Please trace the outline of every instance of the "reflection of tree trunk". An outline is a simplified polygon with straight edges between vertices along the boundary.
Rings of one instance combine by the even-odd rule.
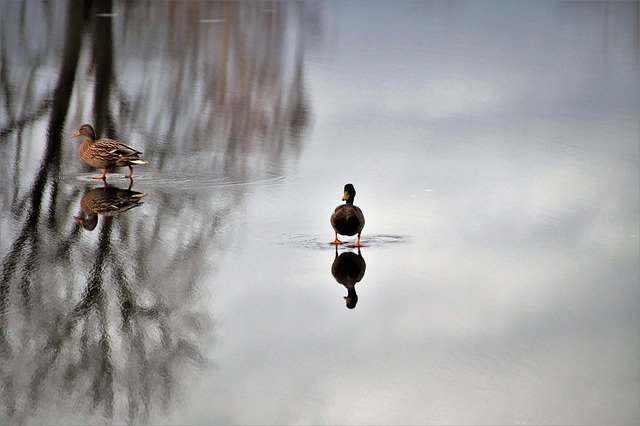
[[[219,61],[218,80],[219,94],[216,103],[216,111],[223,111],[219,115],[225,118],[228,114],[226,110],[228,106],[226,102],[227,98],[227,93],[226,89],[228,84],[228,64],[231,27],[230,23],[231,17],[230,6],[226,1],[222,6],[222,14],[224,21],[221,51],[221,61]],[[227,123],[223,122],[224,129],[226,130]]]
[[[71,164],[77,164],[76,144],[63,141],[62,130],[69,110],[85,111],[83,102],[90,102],[93,123],[97,131],[113,138],[120,129],[147,129],[146,148],[157,174],[184,168],[185,155],[198,154],[194,170],[229,170],[225,178],[243,179],[256,172],[254,167],[277,168],[287,148],[299,146],[299,135],[306,122],[302,37],[287,37],[291,15],[285,11],[264,13],[262,4],[213,3],[95,2],[87,0],[51,8],[56,17],[33,20],[57,36],[52,45],[65,43],[62,58],[49,53],[37,58],[26,43],[20,60],[34,66],[27,83],[22,77],[17,85],[9,63],[6,79],[0,69],[2,86],[23,88],[2,101],[15,104],[9,120],[29,126],[32,114],[44,103],[50,115],[42,164],[33,177],[17,177],[15,202],[0,205],[0,210],[12,216],[0,284],[0,411],[18,422],[40,409],[53,392],[63,389],[70,395],[55,402],[88,404],[104,419],[122,421],[122,413],[132,422],[146,421],[159,398],[167,409],[180,384],[183,364],[207,365],[202,349],[209,339],[210,313],[196,301],[204,270],[216,269],[211,262],[227,243],[228,233],[220,232],[238,207],[242,191],[231,189],[213,208],[207,191],[156,188],[151,216],[102,220],[98,237],[93,239],[71,221],[70,206],[77,204],[81,189],[66,191],[73,183],[67,181],[57,194],[63,147]],[[4,147],[14,147],[16,162],[8,171],[18,171],[30,143],[39,146],[43,143],[22,136],[22,128],[7,127],[11,139]],[[60,76],[43,100],[37,89],[48,87],[43,66],[59,62]],[[181,229],[178,244],[157,244],[177,226]],[[77,69],[83,45],[90,61],[87,69]],[[221,18],[223,25],[198,25],[199,18]],[[150,55],[146,61],[126,61],[132,53]],[[287,42],[301,45],[292,59]],[[95,14],[113,14],[115,8],[120,20]],[[19,184],[34,180],[27,192]],[[113,47],[115,31],[122,50]],[[169,47],[158,54],[157,43]],[[95,78],[85,85],[85,73]],[[142,27],[158,31],[130,31]],[[84,46],[82,36],[92,37]],[[20,354],[28,351],[25,362]],[[21,335],[21,341],[8,338]]]
[[[113,79],[113,50],[112,19],[94,15],[92,19],[92,32],[93,44],[92,51],[95,70],[94,109],[95,114],[94,123],[94,127],[98,135],[102,134],[104,129],[109,138],[115,138],[115,129],[113,117],[110,109],[111,87]],[[99,3],[97,12],[101,14],[112,14],[112,0],[105,0]]]
[[[52,185],[51,198],[53,207],[57,193],[57,183],[61,162],[61,144],[62,130],[68,110],[79,59],[82,33],[77,30],[76,23],[83,20],[83,10],[74,3],[70,3],[67,8],[65,42],[59,74],[50,105],[50,115],[45,152],[39,168],[29,191],[29,202],[28,213],[23,227],[3,261],[0,287],[0,353],[8,354],[11,349],[6,341],[7,321],[6,316],[10,282],[13,274],[18,270],[17,266],[21,259],[36,259],[42,256],[40,252],[44,247],[38,243],[38,225],[41,215],[43,197],[47,181],[51,178]],[[34,272],[35,262],[28,261],[21,280],[21,293],[27,312],[31,312],[31,277]],[[36,372],[30,393],[32,398],[38,395],[38,382],[42,376]],[[3,397],[8,398],[8,405],[14,412],[17,401],[13,400],[16,395],[10,389]],[[49,225],[55,226],[54,208],[51,208]],[[60,335],[54,334],[53,339],[59,339]],[[50,364],[44,363],[44,371]],[[17,204],[14,208],[24,208]]]
[[[55,159],[55,167],[59,169],[60,158],[59,154],[62,129],[67,115],[70,99],[70,95],[74,86],[81,46],[81,32],[78,28],[78,23],[83,21],[83,10],[78,8],[76,3],[71,2],[68,7],[67,16],[65,40],[61,66],[55,91],[54,90],[48,133],[47,153],[44,163],[50,163]]]
[[[113,369],[110,345],[108,336],[109,316],[106,308],[107,302],[103,287],[105,275],[105,266],[109,261],[110,251],[111,231],[112,217],[107,217],[103,222],[95,255],[95,262],[90,275],[87,285],[87,297],[94,300],[99,313],[100,327],[100,337],[99,342],[100,354],[99,359],[100,363],[99,374],[95,375],[96,381],[93,387],[94,392],[93,397],[94,405],[98,405],[103,399],[105,403],[105,416],[110,419],[113,417],[114,403]],[[95,298],[90,295],[96,294]]]
[[[52,99],[50,118],[48,126],[46,147],[44,156],[29,192],[29,205],[27,218],[21,231],[5,258],[2,267],[2,280],[0,284],[0,313],[6,313],[5,306],[9,283],[19,261],[25,251],[27,257],[38,258],[37,226],[41,213],[42,200],[48,176],[51,175],[54,187],[52,193],[54,197],[56,192],[56,182],[60,169],[61,134],[69,105],[69,95],[73,88],[80,52],[82,34],[77,29],[75,23],[83,21],[82,10],[74,3],[69,3],[67,10],[66,24],[65,43],[59,75]],[[25,271],[23,294],[27,307],[29,304],[28,271]],[[5,338],[4,333],[5,328],[0,325],[0,350],[4,349]],[[0,317],[0,324],[5,323],[4,319]]]

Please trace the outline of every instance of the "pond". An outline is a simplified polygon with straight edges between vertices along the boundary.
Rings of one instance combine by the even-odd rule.
[[[640,95],[638,2],[175,2],[22,2],[1,2],[0,283],[0,419],[7,424],[133,423],[179,424],[637,424],[640,420],[640,259]],[[133,178],[124,178],[127,168],[110,170],[105,181],[91,178],[103,172],[84,163],[77,152],[82,138],[70,137],[87,122],[99,137],[116,139],[139,150],[147,164],[135,165]],[[358,249],[355,234],[336,247],[329,216],[342,201],[344,184],[353,183],[366,221]]]

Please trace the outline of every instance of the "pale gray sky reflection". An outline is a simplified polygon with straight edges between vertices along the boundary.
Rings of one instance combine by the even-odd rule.
[[[39,360],[18,337],[28,332],[55,341],[55,321],[33,333],[22,303],[7,304],[0,312],[14,320],[4,331],[23,352],[0,352],[3,360],[23,367],[10,374],[14,406],[0,398],[0,408],[14,419],[45,423],[68,421],[100,423],[114,419],[176,424],[633,424],[640,422],[640,258],[640,123],[638,2],[349,2],[297,3],[124,2],[114,8],[115,93],[103,118],[107,131],[130,133],[152,160],[132,189],[146,193],[143,205],[97,227],[92,235],[78,234],[79,244],[65,246],[75,259],[113,233],[111,251],[131,278],[128,287],[133,302],[167,301],[152,317],[139,316],[127,332],[155,351],[146,365],[133,338],[115,344],[115,412],[141,388],[145,402],[118,417],[93,410],[82,386],[61,393],[84,370],[69,368],[68,382],[40,377],[44,386],[37,403],[27,406],[31,360]],[[13,185],[2,188],[2,253],[16,245],[25,223],[17,199],[32,182],[42,150],[39,137],[46,123],[38,119],[0,146],[0,177]],[[355,287],[359,299],[354,310],[344,307],[348,289],[331,274],[336,254],[329,217],[348,181],[357,187],[356,203],[366,216],[361,253],[367,269]],[[77,206],[85,185],[74,151],[65,149],[60,189],[50,222],[74,220],[63,208]],[[74,94],[69,121],[75,122],[96,110],[89,55],[80,56],[82,97]],[[158,344],[161,334],[169,342],[187,344],[189,357],[170,358]],[[109,302],[110,336],[122,336],[119,304]],[[74,228],[45,228],[43,240],[54,245]],[[162,22],[172,16],[173,23],[150,38],[141,22]],[[85,276],[79,268],[69,291],[77,291]],[[30,272],[26,264],[11,271],[15,281]],[[65,290],[69,284],[57,277],[46,288]],[[10,300],[23,301],[25,292],[10,286]],[[1,119],[21,123],[19,110]],[[17,66],[6,68],[13,88]],[[61,415],[55,407],[76,407]],[[357,251],[342,246],[337,254]],[[8,178],[17,166],[20,178]],[[48,265],[45,254],[36,261]]]
[[[233,386],[224,386],[229,378],[211,378],[226,390],[217,408],[233,414],[234,423],[266,422],[340,424],[399,424],[636,423],[640,418],[638,405],[640,378],[638,260],[639,129],[637,3],[474,3],[347,3],[324,5],[332,42],[308,60],[315,127],[294,179],[268,196],[257,193],[249,198],[248,211],[259,206],[264,217],[248,217],[247,232],[267,239],[238,247],[237,257],[260,278],[219,304],[228,315],[229,353],[219,352],[227,377],[243,377]],[[358,186],[356,201],[368,217],[364,235],[408,235],[406,243],[362,250],[368,270],[358,287],[359,302],[352,312],[342,307],[343,291],[329,277],[330,250],[319,265],[317,252],[279,246],[273,257],[297,260],[293,263],[256,260],[251,253],[274,252],[269,243],[287,234],[309,233],[311,239],[332,238],[326,223],[330,204],[338,204],[340,187],[349,180]],[[299,212],[283,217],[278,206],[265,206],[264,199],[285,197],[300,193]],[[222,274],[228,282],[239,276],[227,268]],[[275,314],[272,307],[285,305],[284,313]],[[249,401],[252,407],[241,413],[242,403]]]

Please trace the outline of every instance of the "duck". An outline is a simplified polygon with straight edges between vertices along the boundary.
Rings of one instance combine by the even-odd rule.
[[[82,197],[80,203],[80,207],[81,211],[80,215],[75,217],[78,223],[86,230],[91,231],[96,227],[98,220],[98,215],[109,217],[114,217],[142,204],[140,200],[148,194],[130,190],[107,186],[103,188],[95,188],[86,191]]]
[[[358,301],[358,296],[355,289],[355,285],[361,281],[364,276],[366,269],[366,262],[362,256],[359,247],[357,254],[351,251],[344,252],[338,255],[338,249],[336,244],[335,257],[331,267],[331,273],[336,281],[347,289],[348,294],[344,297],[347,309],[354,309]]]
[[[334,241],[331,243],[337,246],[343,243],[338,238],[338,234],[348,236],[352,236],[357,234],[357,241],[352,247],[362,247],[360,240],[362,230],[365,224],[365,218],[361,209],[357,206],[353,204],[356,193],[354,186],[348,182],[344,187],[343,197],[342,199],[346,203],[336,207],[330,218],[330,222],[334,230]]]
[[[92,126],[88,124],[83,124],[78,131],[73,134],[71,138],[80,137],[84,137],[79,147],[79,153],[82,160],[87,164],[97,169],[102,168],[103,172],[101,176],[94,176],[91,178],[106,180],[106,174],[108,169],[115,167],[128,167],[130,172],[125,177],[132,179],[133,175],[133,165],[138,165],[147,164],[147,161],[139,157],[140,151],[116,140],[108,139],[103,139],[95,140],[95,132]]]

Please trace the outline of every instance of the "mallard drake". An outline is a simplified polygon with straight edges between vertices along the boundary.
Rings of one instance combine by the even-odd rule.
[[[346,287],[348,295],[344,297],[347,308],[351,309],[355,308],[358,300],[358,296],[355,290],[355,285],[363,279],[366,269],[366,263],[359,250],[357,254],[353,252],[349,251],[343,253],[338,256],[337,245],[335,257],[331,267],[331,272],[336,281]]]
[[[118,167],[129,167],[130,173],[124,177],[132,178],[133,172],[133,165],[147,164],[147,161],[138,156],[143,153],[120,142],[110,139],[103,139],[95,140],[95,132],[91,125],[85,124],[80,127],[71,137],[79,137],[83,135],[84,139],[79,147],[80,156],[83,161],[94,168],[103,168],[103,172],[101,176],[93,176],[94,179],[99,179],[106,180],[106,173],[109,168]]]
[[[338,238],[338,234],[349,236],[357,235],[357,241],[354,247],[361,247],[360,240],[361,232],[365,224],[365,219],[362,210],[353,204],[356,193],[354,186],[350,183],[344,186],[343,200],[345,204],[337,206],[329,219],[335,232],[335,237],[332,244],[338,245],[343,243]]]
[[[86,229],[90,231],[94,229],[97,224],[99,214],[107,217],[116,216],[140,205],[142,200],[147,194],[127,189],[123,189],[112,187],[105,187],[103,188],[96,188],[86,191],[82,197],[80,202],[81,214],[75,218]]]

